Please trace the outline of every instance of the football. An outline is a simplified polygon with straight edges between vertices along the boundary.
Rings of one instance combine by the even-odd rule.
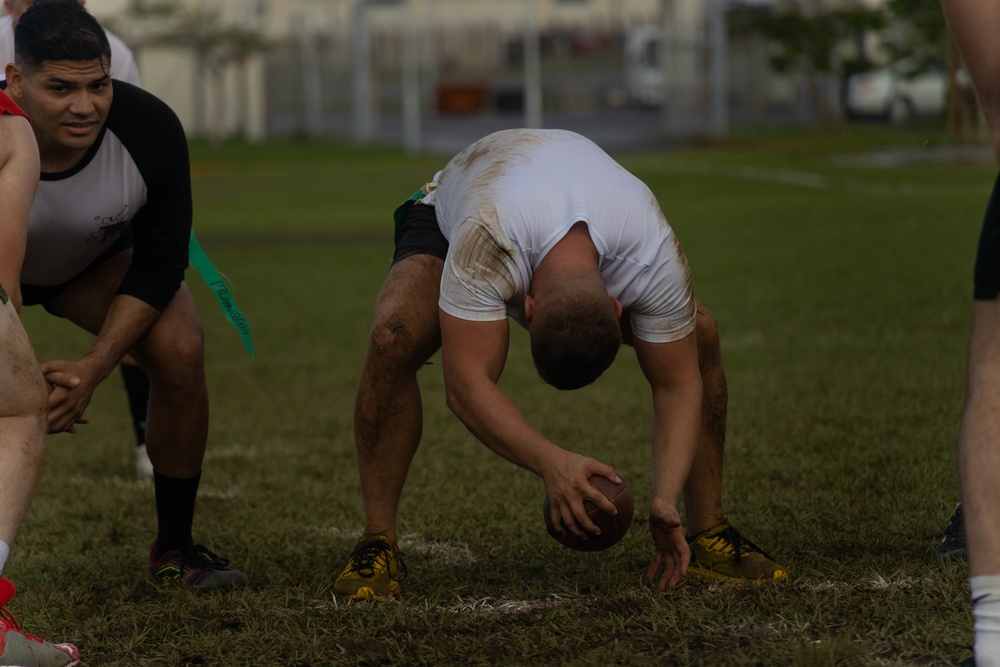
[[[618,510],[618,514],[613,516],[605,512],[592,502],[585,500],[585,508],[592,522],[601,529],[601,535],[591,535],[586,539],[580,539],[570,533],[562,535],[555,531],[550,514],[550,501],[546,495],[543,505],[543,513],[547,531],[553,538],[565,546],[579,551],[599,551],[609,548],[621,540],[629,528],[633,517],[634,501],[631,488],[619,472],[620,484],[616,484],[604,477],[595,475],[589,478],[590,483],[612,501]]]

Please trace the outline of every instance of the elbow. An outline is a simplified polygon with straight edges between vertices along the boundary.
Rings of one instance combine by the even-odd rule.
[[[446,404],[453,414],[460,419],[462,418],[463,410],[460,392],[457,390],[450,384],[446,384]]]
[[[453,414],[464,424],[469,425],[469,419],[472,411],[469,399],[471,394],[469,390],[459,383],[446,381],[445,393],[446,395],[446,404]]]

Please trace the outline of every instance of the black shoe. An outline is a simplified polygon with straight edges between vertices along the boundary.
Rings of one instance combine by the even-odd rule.
[[[937,548],[937,554],[940,559],[947,560],[965,558],[966,554],[966,544],[964,526],[962,515],[962,507],[961,503],[957,503],[953,514],[948,521],[944,534]]]
[[[228,567],[229,561],[216,555],[202,545],[192,545],[183,550],[171,550],[157,556],[155,544],[151,550],[149,567],[153,579],[160,584],[178,582],[191,588],[204,591],[213,590],[225,590],[245,586],[248,582],[246,575],[238,570]]]

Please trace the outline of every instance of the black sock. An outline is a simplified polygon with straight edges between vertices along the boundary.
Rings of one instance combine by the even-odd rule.
[[[122,363],[120,369],[126,392],[135,433],[137,446],[145,444],[146,419],[149,399],[149,381],[147,376],[141,368],[134,364]]]
[[[179,478],[167,477],[154,470],[154,484],[158,526],[155,555],[160,556],[167,551],[184,549],[193,543],[192,529],[196,498],[201,476],[201,472],[191,478]]]

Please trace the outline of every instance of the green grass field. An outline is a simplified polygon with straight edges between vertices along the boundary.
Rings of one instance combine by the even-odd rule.
[[[212,420],[195,536],[249,574],[251,588],[225,596],[158,590],[147,577],[146,555],[155,530],[151,485],[133,480],[132,436],[120,379],[111,376],[90,405],[92,423],[75,436],[52,436],[37,498],[5,572],[21,587],[13,609],[33,634],[78,643],[89,667],[207,665],[903,665],[958,664],[972,640],[965,565],[938,562],[933,550],[957,497],[955,442],[963,395],[964,350],[971,310],[971,268],[977,233],[995,170],[988,162],[920,161],[886,168],[863,159],[873,150],[890,148],[932,158],[944,144],[939,134],[914,130],[890,135],[862,127],[847,138],[821,135],[751,137],[697,150],[615,157],[652,187],[688,253],[698,295],[719,318],[731,393],[725,503],[732,522],[791,569],[791,582],[771,588],[708,586],[690,582],[661,595],[641,579],[652,551],[644,512],[650,495],[649,395],[632,354],[627,350],[596,385],[564,395],[543,385],[532,370],[524,335],[516,331],[502,386],[541,431],[560,444],[617,466],[636,490],[636,520],[623,542],[605,553],[566,551],[544,533],[541,480],[501,459],[476,442],[445,407],[439,363],[424,369],[425,439],[413,465],[401,508],[401,545],[409,572],[398,604],[347,604],[331,595],[332,585],[362,525],[352,434],[352,404],[373,303],[391,253],[390,211],[446,161],[444,156],[404,157],[396,151],[332,145],[193,147],[196,230],[252,323],[258,355],[252,361],[196,274],[188,272],[206,325]],[[87,350],[89,338],[36,308],[23,314],[41,359],[77,357]]]

